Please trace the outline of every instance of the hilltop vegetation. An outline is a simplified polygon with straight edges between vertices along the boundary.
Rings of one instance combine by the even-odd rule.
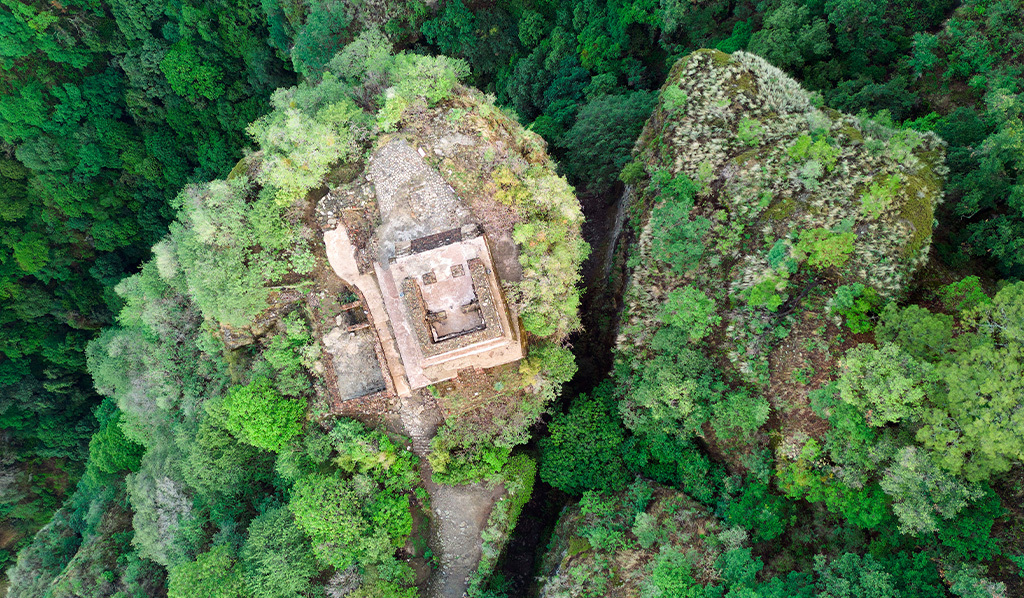
[[[538,137],[523,131],[478,93],[458,84],[465,65],[452,59],[393,54],[385,37],[370,31],[335,57],[318,81],[276,91],[270,99],[274,110],[247,128],[259,150],[240,161],[226,178],[185,187],[175,201],[179,215],[139,272],[115,287],[123,305],[115,326],[107,327],[87,348],[89,370],[104,400],[84,473],[71,499],[23,552],[10,573],[10,596],[129,595],[291,596],[358,590],[354,596],[414,596],[427,567],[429,499],[406,440],[348,419],[329,419],[318,311],[309,300],[320,291],[326,261],[307,213],[331,173],[362,167],[364,154],[385,131],[424,131],[420,125],[451,111],[512,151],[486,165],[516,218],[513,234],[522,245],[520,280],[508,284],[514,308],[536,340],[520,371],[505,377],[511,393],[523,406],[504,398],[507,421],[478,429],[454,424],[442,451],[458,452],[447,469],[438,469],[437,480],[453,483],[486,478],[513,484],[532,485],[532,461],[524,455],[510,459],[511,449],[525,440],[525,431],[574,371],[572,355],[559,345],[578,324],[578,268],[587,250],[578,233],[582,218],[571,187],[555,174]],[[503,455],[481,460],[453,432],[490,445],[489,435],[501,432]],[[498,550],[523,504],[503,500],[505,515],[491,524]],[[449,173],[456,181],[479,177],[481,172]],[[389,93],[373,83],[388,79]]]

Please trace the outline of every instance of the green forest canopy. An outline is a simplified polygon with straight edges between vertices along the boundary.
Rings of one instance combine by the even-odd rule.
[[[309,256],[293,247],[291,231],[267,217],[274,201],[243,205],[234,186],[202,187],[203,182],[227,176],[247,147],[266,141],[282,125],[269,119],[275,89],[320,79],[329,60],[364,29],[379,28],[399,49],[463,57],[469,64],[469,82],[493,94],[546,141],[579,192],[613,201],[618,175],[675,59],[702,46],[730,52],[746,48],[799,79],[822,103],[853,114],[864,110],[899,127],[936,132],[947,142],[946,202],[938,212],[936,248],[942,266],[985,274],[984,306],[958,304],[937,311],[851,299],[842,313],[851,334],[878,322],[879,349],[861,349],[847,357],[844,370],[892,377],[845,386],[819,399],[832,427],[899,447],[885,437],[890,422],[925,447],[948,447],[936,469],[919,451],[901,451],[870,463],[866,455],[831,455],[877,476],[862,492],[846,495],[814,488],[812,479],[790,470],[787,493],[821,497],[831,511],[901,493],[890,505],[901,530],[937,530],[942,543],[971,557],[990,554],[989,528],[997,510],[987,485],[996,486],[1020,459],[1019,340],[1006,323],[1020,317],[1016,285],[993,292],[993,281],[1024,276],[1024,96],[1021,95],[1024,13],[1019,0],[953,2],[713,1],[699,3],[636,0],[442,2],[435,10],[422,3],[386,3],[381,10],[357,0],[306,3],[152,3],[84,0],[64,4],[3,0],[0,8],[0,299],[4,302],[0,361],[0,511],[19,540],[0,550],[0,567],[9,565],[79,482],[75,515],[58,514],[26,558],[62,555],[118,518],[114,506],[105,520],[86,519],[90,493],[104,498],[97,504],[114,505],[132,491],[158,488],[161,476],[151,473],[178,460],[183,477],[209,495],[236,499],[244,486],[273,480],[211,475],[211,471],[259,470],[271,457],[257,448],[281,447],[285,433],[231,425],[232,402],[206,401],[229,384],[228,368],[198,329],[204,316],[225,320],[261,306],[261,282],[285,271],[310,267]],[[656,437],[638,446],[611,412],[582,432],[562,428],[556,438],[601,438],[595,446],[626,446],[610,463],[608,480],[565,480],[567,491],[617,488],[634,472],[711,497],[705,473],[715,465],[688,442]],[[226,266],[258,260],[262,279],[211,266],[193,229],[176,231],[181,245],[156,244],[156,264],[140,268],[152,248],[168,231],[174,218],[205,215],[185,204],[199,195],[216,209],[235,208],[243,221],[272,227],[255,233],[269,246],[239,243]],[[145,402],[176,388],[160,409],[193,413],[189,433],[202,441],[142,458],[157,429],[164,438],[177,425],[162,419],[128,421],[110,400],[100,400],[133,372],[151,373],[133,400]],[[134,549],[123,537],[125,575],[117,590],[150,597],[164,590],[159,570],[195,550],[171,545]],[[661,339],[683,346],[706,335],[702,322],[683,312],[707,307],[694,292],[680,291],[665,310],[665,324],[685,329],[690,341]],[[256,564],[256,549],[212,547],[202,553],[204,564],[234,579],[237,559]],[[308,384],[293,368],[263,366],[281,391],[281,422],[292,421],[288,399]],[[732,395],[719,412],[746,415],[732,432],[741,436],[762,423],[761,405]],[[944,528],[941,520],[910,520],[919,504],[954,513],[973,500],[972,516],[959,529]],[[283,507],[266,505],[259,519],[293,530],[284,536],[304,545]],[[156,542],[157,514],[120,512],[136,519],[141,543]],[[100,364],[90,341],[100,348],[119,343],[125,363]],[[175,506],[186,535],[192,507],[231,518],[219,505]],[[171,589],[203,582],[195,567],[181,567]],[[354,109],[333,113],[330,133],[343,135]],[[819,566],[823,580],[871,562]],[[295,559],[296,579],[310,579],[313,555]],[[183,320],[190,330],[183,342],[167,343],[165,334]],[[279,455],[280,469],[309,467],[306,457]],[[134,471],[126,488],[107,488],[100,481]],[[579,403],[585,416],[606,409],[607,399]],[[350,99],[356,105],[385,81],[366,83]],[[291,195],[288,177],[264,180]],[[972,398],[976,387],[987,397],[983,411]],[[871,422],[844,408],[871,409]],[[868,523],[884,508],[848,520]],[[282,354],[306,343],[300,332]]]

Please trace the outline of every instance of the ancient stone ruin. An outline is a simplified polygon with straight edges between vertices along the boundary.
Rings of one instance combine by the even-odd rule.
[[[486,236],[451,188],[410,144],[399,138],[383,144],[373,155],[361,181],[349,186],[358,190],[364,206],[376,206],[380,218],[368,240],[352,241],[358,236],[341,220],[324,235],[329,261],[336,274],[355,292],[364,322],[332,329],[324,339],[334,361],[340,396],[351,399],[382,391],[408,397],[417,389],[457,377],[460,370],[493,367],[521,359],[525,353],[518,318],[509,311]]]

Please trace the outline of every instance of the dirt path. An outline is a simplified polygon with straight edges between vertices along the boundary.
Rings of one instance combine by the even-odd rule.
[[[430,497],[433,514],[433,528],[429,544],[434,553],[439,556],[439,567],[434,571],[428,584],[426,596],[430,598],[464,598],[469,577],[477,568],[481,555],[481,535],[493,506],[504,493],[504,489],[500,484],[493,488],[478,484],[454,487],[435,484],[431,479],[432,471],[426,458],[429,451],[429,442],[443,421],[440,411],[428,395],[419,394],[399,400],[397,428],[412,439],[412,451],[421,458],[420,473]]]

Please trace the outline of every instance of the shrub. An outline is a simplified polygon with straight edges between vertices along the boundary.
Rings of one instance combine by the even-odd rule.
[[[830,302],[828,307],[831,312],[844,317],[846,326],[855,334],[870,332],[875,327],[870,315],[869,315],[879,301],[878,293],[872,288],[859,283],[848,285],[842,285],[836,289],[836,294]]]
[[[938,528],[937,536],[941,544],[951,549],[960,559],[979,561],[987,560],[1000,551],[998,538],[993,536],[992,531],[995,521],[1005,515],[999,496],[985,483],[981,488],[983,495],[958,513],[956,517],[937,520]]]
[[[882,180],[871,184],[868,190],[861,195],[861,217],[871,220],[878,218],[891,206],[902,181],[901,177],[897,174],[886,177]]]
[[[808,264],[819,269],[824,269],[830,267],[842,267],[848,260],[850,255],[853,251],[853,245],[857,235],[851,232],[843,233],[835,233],[826,229],[818,228],[802,231],[795,249],[806,254]]]
[[[869,484],[859,488],[855,488],[819,469],[822,459],[822,451],[820,445],[813,438],[804,445],[798,458],[779,467],[777,475],[779,488],[790,498],[804,498],[811,502],[823,502],[829,511],[840,514],[852,524],[861,528],[873,528],[890,519],[886,496],[876,484]]]
[[[236,386],[229,390],[224,399],[224,408],[227,414],[226,427],[242,440],[259,448],[279,453],[293,437],[300,433],[302,426],[301,419],[305,410],[304,402],[283,397],[274,389],[270,380],[261,376],[244,386]]]
[[[759,145],[765,132],[764,126],[758,120],[745,117],[741,119],[738,126],[737,139],[745,145],[753,147]]]
[[[496,478],[511,456],[511,446],[495,446],[490,438],[480,438],[460,433],[450,426],[444,426],[430,442],[431,452],[427,457],[433,470],[432,479],[436,483],[454,486],[488,480]]]
[[[522,510],[531,498],[537,470],[536,461],[524,454],[517,454],[511,458],[502,470],[500,476],[507,492],[493,507],[485,528],[481,533],[482,545],[481,550],[482,556],[477,569],[471,577],[467,595],[478,596],[487,577],[492,571],[509,536],[515,528]]]
[[[685,107],[689,99],[687,94],[677,85],[670,85],[662,92],[661,97],[664,109],[671,113],[679,112]]]
[[[712,328],[720,323],[722,318],[716,312],[716,303],[702,291],[692,285],[688,285],[678,289],[671,291],[662,305],[659,320],[664,323],[679,328],[687,333],[691,341],[698,341],[710,334]]]
[[[786,288],[788,283],[786,279],[776,276],[769,276],[749,289],[747,296],[747,305],[752,308],[763,307],[773,312],[777,311],[780,306],[784,303],[784,298],[780,291]]]
[[[642,476],[662,483],[680,488],[689,496],[706,504],[713,504],[722,478],[724,474],[720,466],[715,464],[689,440],[685,440],[665,434],[647,433],[634,436],[627,441],[624,450],[624,457],[630,470]]]

